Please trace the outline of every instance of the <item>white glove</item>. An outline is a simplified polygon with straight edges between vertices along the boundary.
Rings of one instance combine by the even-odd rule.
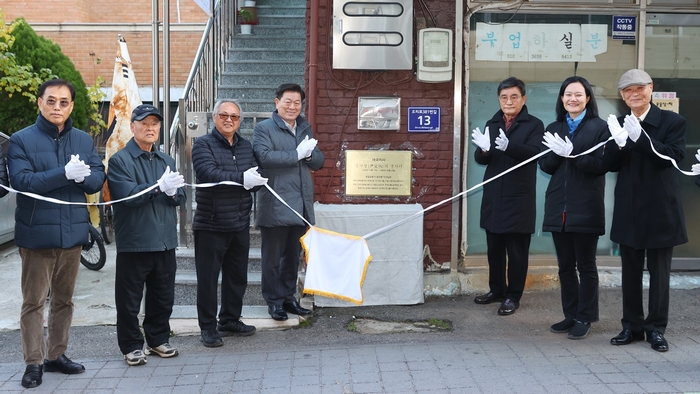
[[[496,145],[496,149],[498,149],[502,151],[505,151],[508,145],[509,141],[504,132],[502,129],[499,129],[499,135],[495,140]]]
[[[79,160],[79,155],[71,155],[71,160],[66,164],[65,169],[65,173],[68,180],[73,180],[77,183],[83,182],[85,177],[89,176],[91,173],[90,167],[81,160]]]
[[[565,136],[565,140],[562,140],[558,134],[553,134],[547,131],[544,135],[544,139],[543,144],[552,150],[556,154],[562,157],[569,157],[573,149],[573,145],[567,136]]]
[[[487,152],[490,150],[491,145],[490,140],[489,127],[487,126],[483,134],[478,127],[473,130],[472,135],[472,142],[478,146],[482,151]]]
[[[169,165],[157,183],[160,190],[169,196],[173,196],[177,193],[177,189],[185,185],[184,177],[177,172],[171,172]]]
[[[627,131],[630,139],[634,142],[636,142],[641,134],[642,129],[640,124],[638,118],[632,115],[626,115],[624,122],[623,128]]]
[[[296,149],[298,156],[298,160],[309,157],[312,153],[317,144],[317,140],[313,138],[309,139],[307,135],[304,140],[300,142]]]
[[[700,163],[693,165],[691,171],[696,175],[700,175]]]
[[[244,172],[244,182],[243,182],[245,190],[249,190],[254,187],[263,185],[267,183],[268,179],[261,176],[257,171],[258,167],[257,166],[249,169]]]
[[[620,126],[616,116],[612,114],[610,114],[607,121],[608,127],[610,132],[619,148],[623,148],[626,145],[626,141],[628,137],[628,132],[624,128]]]

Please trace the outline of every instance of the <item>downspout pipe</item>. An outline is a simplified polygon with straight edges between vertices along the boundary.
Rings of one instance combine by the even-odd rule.
[[[319,19],[318,14],[319,0],[311,0],[309,14],[309,53],[308,78],[307,101],[307,119],[311,126],[313,131],[317,133],[316,122],[317,105],[316,101],[317,91],[318,53],[318,27]],[[331,12],[329,9],[327,12]]]

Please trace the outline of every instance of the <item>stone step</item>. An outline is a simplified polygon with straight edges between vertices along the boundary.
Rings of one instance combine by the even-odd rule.
[[[195,271],[195,262],[194,247],[190,247],[188,248],[178,248],[176,251],[177,271]],[[251,246],[249,252],[249,257],[248,272],[261,272],[261,250],[259,245],[255,247]],[[252,242],[252,235],[251,240]]]
[[[260,61],[275,60],[298,59],[305,60],[305,49],[292,49],[282,48],[278,49],[264,48],[240,48],[230,53],[229,58],[226,62],[246,61]]]
[[[244,79],[248,85],[253,85],[258,84],[265,85],[278,86],[283,83],[297,83],[303,86],[304,79],[304,74],[281,72],[276,72],[265,74],[260,74],[253,72],[230,72],[224,71],[222,74],[221,88],[219,91],[219,97],[231,97],[236,98],[235,93],[232,93],[233,89],[227,89],[224,87],[240,83]],[[269,97],[267,101],[271,108],[263,112],[272,112],[274,109],[274,97]],[[244,107],[243,112],[262,112],[264,111],[249,110]],[[229,96],[222,95],[228,92]]]
[[[255,306],[243,305],[241,320],[245,323],[256,327],[256,331],[282,329],[286,329],[298,326],[305,318],[292,314],[288,314],[288,320],[284,321],[277,321],[270,318],[268,311],[267,306]],[[171,316],[170,323],[171,329],[175,335],[200,335],[201,331],[198,324],[196,305],[175,305]],[[313,303],[302,298],[301,305],[309,309],[313,309]],[[228,338],[223,338],[225,342]]]
[[[253,25],[251,31],[253,36],[262,36],[268,38],[274,38],[284,36],[288,38],[297,38],[305,41],[306,33],[303,28],[290,28],[290,26],[272,25],[259,25]],[[237,35],[234,42],[242,37],[247,37],[250,35]],[[240,26],[237,26],[237,33],[240,33]]]
[[[301,36],[301,34],[296,34],[300,37],[291,37],[286,35],[270,36],[259,34],[255,35],[255,31],[253,35],[237,35],[231,42],[230,52],[234,52],[240,48],[261,48],[280,49],[305,50],[306,44],[305,36]]]
[[[304,75],[306,67],[304,58],[295,58],[293,59],[261,60],[237,60],[227,61],[225,65],[224,72],[229,73],[252,73],[261,74],[280,73],[297,74]],[[249,84],[246,90],[255,91],[259,90],[265,92],[269,97],[269,90],[257,89]]]
[[[195,270],[179,270],[176,272],[175,285],[175,305],[196,305],[197,293],[197,282]],[[243,300],[243,305],[266,305],[261,293],[261,273],[248,271],[248,282],[245,294]],[[220,293],[221,277],[219,277],[218,294],[217,299],[220,299]]]
[[[305,14],[289,14],[285,15],[275,14],[264,14],[258,13],[258,26],[284,26],[294,28],[298,28],[305,29]],[[251,30],[255,30],[255,26],[254,28]]]
[[[297,1],[296,4],[279,4],[276,0],[274,4],[267,5],[261,4],[256,5],[258,18],[264,17],[275,16],[299,16],[304,17],[306,13],[306,8],[305,1],[301,2]]]

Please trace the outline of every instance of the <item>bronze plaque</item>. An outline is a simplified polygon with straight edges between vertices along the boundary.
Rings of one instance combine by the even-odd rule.
[[[412,162],[412,153],[408,151],[368,151],[350,150],[345,152],[346,163],[345,192],[346,196],[411,196]]]

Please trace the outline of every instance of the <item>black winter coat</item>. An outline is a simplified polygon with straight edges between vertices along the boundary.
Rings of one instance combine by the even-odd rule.
[[[535,229],[536,205],[536,182],[537,162],[533,161],[485,185],[482,200],[480,226],[486,230],[497,234],[514,233],[533,234]],[[527,107],[523,106],[510,129],[506,132],[501,109],[485,124],[489,129],[491,148],[485,155],[478,147],[475,153],[476,163],[487,165],[484,177],[485,181],[538,154],[545,148],[542,144],[544,128],[541,120],[528,114]],[[495,149],[495,140],[499,133],[499,129],[503,129],[509,141],[505,152]]]
[[[545,196],[545,210],[543,222],[543,231],[555,232],[588,233],[601,235],[605,233],[605,213],[604,202],[606,169],[603,163],[603,146],[592,153],[572,159],[565,159],[551,152],[542,157],[539,161],[540,168],[546,173],[552,175]],[[591,148],[599,143],[608,139],[610,135],[606,122],[597,117],[586,116],[575,131],[572,140],[574,148],[571,154],[575,155]],[[567,122],[562,122],[554,122],[547,126],[547,131],[558,135],[563,139],[570,134]],[[565,212],[565,225],[563,222]]]
[[[619,149],[616,144],[607,143],[603,160],[610,170],[619,172],[615,192],[615,200],[612,225],[610,237],[612,241],[640,250],[672,247],[688,242],[681,196],[676,170],[670,162],[659,157],[650,149],[653,143],[655,151],[681,162],[685,152],[686,119],[673,112],[660,109],[652,103],[651,108],[641,125],[652,141],[642,133],[636,143],[629,138],[624,149]],[[618,121],[623,125],[624,117],[619,117]]]
[[[215,183],[223,181],[231,181],[243,184],[245,171],[258,165],[250,142],[234,134],[234,141],[232,146],[228,141],[215,127],[211,133],[196,139],[192,149],[192,158],[194,170],[198,183]],[[196,188],[196,200],[197,206],[193,221],[193,230],[200,230],[224,232],[229,231],[241,231],[250,227],[250,213],[254,202],[250,192],[260,189],[260,186],[249,191],[242,186],[224,185],[206,188]]]

